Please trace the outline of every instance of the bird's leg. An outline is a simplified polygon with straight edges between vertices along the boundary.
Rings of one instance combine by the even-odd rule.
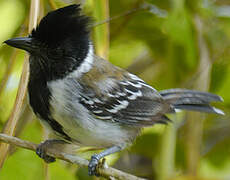
[[[121,146],[113,146],[105,150],[98,154],[95,154],[91,156],[91,159],[88,166],[88,173],[90,176],[94,175],[98,176],[100,175],[96,172],[97,170],[97,166],[100,160],[101,159],[106,156],[120,151],[123,149]]]
[[[44,161],[47,163],[55,162],[55,158],[48,155],[47,156],[47,151],[48,149],[52,149],[57,148],[55,147],[68,143],[62,140],[50,139],[48,140],[47,140],[39,144],[36,150],[36,154],[41,158],[45,160]]]

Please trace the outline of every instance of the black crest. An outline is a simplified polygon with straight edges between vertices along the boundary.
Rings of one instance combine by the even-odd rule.
[[[90,19],[89,17],[80,14],[81,10],[80,5],[75,4],[73,5],[67,6],[48,13],[41,21],[37,28],[32,31],[31,36],[41,42],[51,46],[56,45],[57,45],[61,42],[65,41],[67,38],[71,38],[73,40],[77,40],[77,42],[80,37],[83,38],[88,38],[89,34],[88,26]]]

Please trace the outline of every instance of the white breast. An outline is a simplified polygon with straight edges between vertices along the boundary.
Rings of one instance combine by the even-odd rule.
[[[76,79],[70,77],[62,80],[58,80],[54,81],[48,83],[48,86],[52,93],[51,106],[51,113],[53,117],[56,121],[61,124],[65,133],[77,142],[84,146],[108,147],[113,145],[117,145],[124,144],[128,143],[136,137],[137,133],[137,129],[129,127],[122,127],[117,123],[103,120],[95,119],[87,109],[78,102],[79,96],[79,91],[81,87]]]

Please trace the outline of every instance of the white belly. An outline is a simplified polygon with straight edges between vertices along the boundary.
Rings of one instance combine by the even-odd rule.
[[[104,148],[105,147],[109,147],[113,145],[121,145],[129,143],[134,139],[138,133],[139,129],[132,127],[126,126],[124,127],[119,124],[120,123],[107,121],[105,120],[95,119],[85,107],[78,103],[78,99],[79,95],[77,91],[73,93],[70,87],[66,85],[66,81],[61,80],[57,80],[50,83],[48,85],[52,93],[51,108],[51,112],[52,116],[57,122],[61,124],[65,133],[74,140],[78,143],[83,146],[91,146]],[[72,87],[72,90],[77,87]],[[72,93],[72,96],[68,95]]]

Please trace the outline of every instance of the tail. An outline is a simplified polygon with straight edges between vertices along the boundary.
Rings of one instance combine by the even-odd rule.
[[[221,97],[214,94],[198,91],[194,90],[178,89],[167,89],[169,90],[164,90],[159,92],[160,94],[164,99],[166,101],[174,107],[174,109],[188,110],[195,111],[210,113],[212,113],[224,115],[224,112],[221,110],[211,106],[210,103],[213,102],[222,102],[223,100]]]

